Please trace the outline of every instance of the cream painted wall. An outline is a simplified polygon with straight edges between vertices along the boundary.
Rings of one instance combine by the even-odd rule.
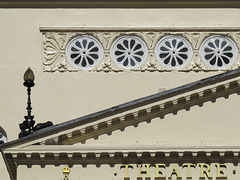
[[[176,86],[190,82],[219,73],[220,72],[204,73],[162,73],[156,72],[152,73],[148,72],[111,73],[95,72],[59,73],[44,73],[42,70],[42,38],[39,29],[40,26],[67,26],[71,27],[82,26],[155,26],[173,27],[176,26],[187,27],[191,26],[202,27],[233,27],[240,26],[240,10],[236,9],[129,9],[0,9],[0,22],[1,26],[0,31],[0,97],[1,98],[0,105],[1,109],[0,114],[0,120],[1,126],[5,129],[8,134],[8,139],[12,140],[17,138],[19,131],[18,124],[24,120],[23,117],[26,113],[26,89],[22,86],[23,81],[22,77],[25,70],[30,66],[33,70],[36,76],[36,85],[32,90],[33,113],[37,122],[44,122],[50,120],[56,124],[113,106],[138,98],[158,92],[159,88],[164,88],[169,89]]]
[[[71,27],[88,26],[133,26],[194,27],[240,27],[240,9],[0,9],[0,106],[0,125],[6,130],[9,140],[16,139],[20,131],[18,126],[24,119],[23,117],[26,113],[26,88],[22,86],[23,81],[22,77],[25,70],[30,66],[33,70],[36,76],[36,85],[32,90],[33,113],[37,122],[44,122],[50,120],[56,124],[132,100],[158,92],[159,88],[164,88],[169,89],[190,82],[219,73],[220,72],[182,73],[175,72],[171,73],[148,72],[108,73],[87,72],[67,73],[43,73],[42,68],[42,37],[38,27],[45,26],[67,26]],[[180,112],[178,116],[169,115],[165,119],[158,122],[154,119],[153,124],[146,126],[149,128],[156,123],[161,126],[161,123],[166,123],[168,127],[173,127],[180,126],[184,128],[182,121],[187,124],[193,126],[198,122],[203,130],[215,136],[216,132],[209,132],[217,125],[221,129],[216,129],[217,133],[224,131],[224,130],[232,132],[225,137],[223,133],[216,136],[225,138],[230,141],[232,135],[235,142],[240,134],[236,131],[238,127],[237,116],[237,106],[240,97],[236,96],[227,100],[221,100],[220,105],[216,103],[212,104],[208,104],[202,108],[194,107],[190,112]],[[38,172],[38,177],[28,176],[30,180],[44,179],[45,174],[52,174],[50,178],[61,179],[61,169],[51,168],[40,169],[39,167],[30,169],[21,166],[18,170],[20,179],[27,180],[26,174],[34,174]],[[4,167],[2,159],[0,160],[1,179],[8,180],[9,178]],[[197,115],[203,115],[204,111],[210,107],[212,114],[206,119]],[[176,136],[166,136],[169,131],[166,129],[160,133],[171,140]],[[189,138],[186,132],[177,138],[181,142],[185,136]],[[232,121],[233,125],[228,123],[228,112],[233,117]],[[91,173],[95,168],[86,170],[85,175]],[[215,114],[222,112],[220,120]],[[122,135],[126,136],[130,131],[125,130]],[[131,129],[139,131],[143,129],[142,125],[137,129]],[[106,141],[103,136],[99,143]],[[229,130],[228,126],[234,128],[234,131]],[[227,108],[225,109],[225,102],[229,103]],[[236,107],[231,109],[232,102]],[[221,110],[229,110],[226,114]],[[187,140],[191,142],[193,137]],[[210,139],[212,141],[217,141],[217,139]],[[79,171],[72,171],[73,174]],[[204,123],[199,123],[202,119]],[[178,133],[183,132],[178,129]],[[105,137],[107,142],[109,137]],[[78,175],[73,176],[77,179]],[[205,140],[209,138],[204,136]],[[110,169],[111,172],[116,169]]]

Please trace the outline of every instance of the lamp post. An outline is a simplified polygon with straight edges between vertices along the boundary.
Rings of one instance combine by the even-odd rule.
[[[32,116],[31,111],[32,110],[31,103],[31,87],[33,87],[35,85],[34,80],[35,79],[34,74],[30,67],[25,71],[23,78],[24,80],[23,86],[27,87],[27,93],[28,97],[27,102],[27,114],[28,115],[24,116],[25,121],[22,122],[24,123],[19,124],[21,131],[19,134],[19,138],[21,138],[25,136],[27,136],[35,131],[48,127],[53,125],[53,123],[49,121],[48,121],[44,123],[40,123],[35,126],[34,127],[35,121],[33,120],[34,118],[34,116]]]
[[[20,135],[19,133],[19,138],[26,136],[32,133],[35,122],[33,119],[34,119],[34,116],[31,115],[31,109],[32,111],[31,102],[31,87],[33,87],[35,85],[34,80],[35,79],[34,74],[30,67],[25,71],[23,78],[24,80],[23,86],[27,87],[27,93],[28,97],[27,104],[27,114],[25,117],[24,115],[25,121],[19,125],[21,130]]]

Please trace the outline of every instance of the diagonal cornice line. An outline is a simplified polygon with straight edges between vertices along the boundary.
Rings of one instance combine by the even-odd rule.
[[[0,0],[0,8],[240,8],[240,2],[237,0],[180,0],[151,0],[146,1],[140,0],[67,0],[38,0]]]
[[[96,138],[103,134],[110,134],[114,131],[119,129],[124,130],[128,126],[132,126],[130,125],[136,126],[140,123],[144,121],[150,122],[153,119],[157,117],[163,118],[166,115],[171,113],[173,114],[177,114],[177,112],[183,109],[189,110],[193,106],[197,105],[201,107],[206,102],[210,101],[215,102],[215,100],[221,97],[228,98],[229,95],[240,92],[240,80],[235,80],[226,84],[212,87],[204,90],[183,96],[181,96],[176,99],[171,100],[155,105],[148,107],[143,107],[143,109],[139,109],[136,111],[118,116],[94,125],[89,126],[78,130],[76,130],[71,133],[66,134],[58,135],[58,142],[56,143],[61,144],[71,145],[79,142],[84,143],[88,139],[92,138]],[[57,139],[56,137],[52,139]]]
[[[22,144],[31,140],[35,140],[41,138],[63,131],[68,130],[77,126],[79,126],[96,121],[100,119],[104,118],[136,108],[153,103],[169,98],[185,93],[201,88],[228,80],[236,77],[240,76],[240,69],[236,69],[228,72],[223,73],[203,79],[181,86],[162,92],[152,95],[138,99],[116,106],[88,115],[75,119],[47,128],[38,131],[28,136],[9,142],[0,146],[0,149],[3,149]]]

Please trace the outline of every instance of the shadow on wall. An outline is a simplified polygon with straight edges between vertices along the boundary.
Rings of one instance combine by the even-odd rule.
[[[5,130],[0,126],[0,144],[3,144],[7,142],[7,134]]]

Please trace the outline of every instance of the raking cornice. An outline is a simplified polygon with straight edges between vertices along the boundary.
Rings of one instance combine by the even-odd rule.
[[[30,142],[34,143],[35,141],[39,142],[40,139],[46,137],[59,134],[60,135],[66,131],[85,125],[96,122],[101,119],[108,118],[121,113],[125,113],[130,110],[137,109],[144,106],[148,106],[154,103],[178,96],[185,93],[189,93],[189,96],[191,96],[190,92],[195,90],[219,83],[236,78],[240,76],[240,69],[234,70],[207,78],[191,83],[181,86],[162,92],[145,97],[138,99],[116,106],[94,113],[75,119],[58,124],[54,126],[37,131],[29,136],[18,139],[7,143],[0,146],[0,149],[4,150],[6,148],[10,148],[16,146],[23,145]],[[239,87],[238,83],[235,79],[232,83],[234,91]],[[229,93],[225,90],[229,89],[228,87],[224,88],[224,91],[224,92]],[[222,97],[223,96],[222,91],[218,91]],[[192,97],[196,93],[192,93]],[[221,90],[221,86],[218,85]],[[231,86],[230,91],[232,91]],[[174,111],[175,109],[170,110]],[[223,85],[226,83],[222,83]]]

